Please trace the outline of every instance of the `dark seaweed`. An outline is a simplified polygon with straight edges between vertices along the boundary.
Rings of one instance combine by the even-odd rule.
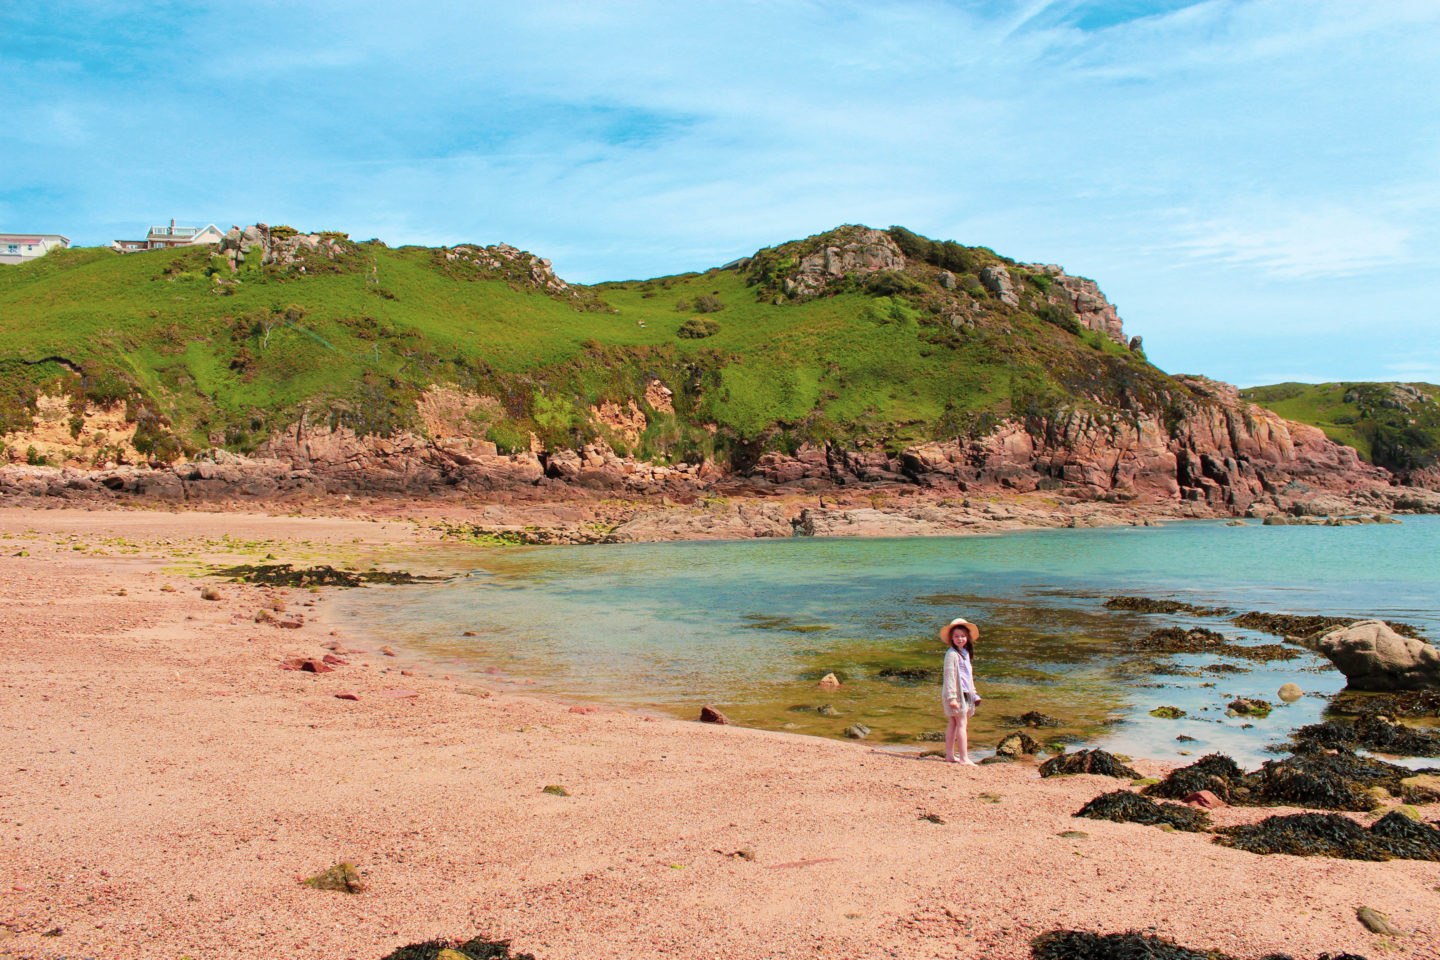
[[[386,956],[381,960],[434,960],[442,950],[453,950],[472,960],[537,960],[532,953],[511,953],[509,941],[491,941],[475,938],[466,942],[434,940],[402,946]]]
[[[1135,612],[1168,614],[1185,613],[1197,616],[1228,616],[1235,612],[1229,607],[1202,607],[1179,601],[1167,599],[1156,599],[1132,596],[1114,596],[1107,599],[1104,605],[1108,608]]]
[[[919,667],[909,668],[884,668],[878,671],[876,677],[903,684],[916,684],[934,681],[938,676],[938,672],[934,669]]]
[[[1281,636],[1295,636],[1304,639],[1312,639],[1338,627],[1347,627],[1365,617],[1344,617],[1279,614],[1251,611],[1232,618],[1231,622],[1237,626]],[[1407,623],[1386,621],[1392,629],[1404,636],[1417,638],[1422,634],[1417,627]]]
[[[1148,786],[1142,792],[1148,796],[1179,800],[1199,790],[1209,790],[1228,803],[1246,806],[1296,806],[1330,810],[1368,811],[1379,804],[1367,790],[1377,785],[1398,796],[1422,802],[1430,795],[1426,790],[1405,785],[1402,780],[1421,772],[1367,757],[1361,757],[1343,746],[1331,751],[1310,743],[1299,745],[1289,757],[1266,762],[1260,769],[1246,774],[1231,759],[1219,754],[1210,754],[1195,763],[1173,771],[1159,783]]]
[[[1226,638],[1216,631],[1199,627],[1187,629],[1176,627],[1166,627],[1153,630],[1143,637],[1132,640],[1129,645],[1135,649],[1157,652],[1176,653],[1192,653],[1210,651],[1225,644]]]
[[[1169,803],[1161,804],[1124,789],[1104,794],[1089,801],[1075,816],[1117,822],[1131,822],[1149,825],[1168,824],[1179,830],[1190,832],[1201,832],[1209,829],[1210,819],[1207,813],[1177,804]]]
[[[1372,694],[1366,693],[1342,692],[1332,700],[1330,709],[1341,713],[1365,716],[1383,716],[1391,718],[1409,718],[1440,717],[1440,690],[1416,690]]]
[[[1042,777],[1076,774],[1093,774],[1125,779],[1139,779],[1139,774],[1124,764],[1112,754],[1098,748],[1064,754],[1053,758],[1040,766],[1039,771]]]
[[[1292,735],[1296,743],[1307,743],[1326,748],[1357,747],[1403,756],[1440,756],[1440,735],[1389,722],[1383,717],[1374,714],[1360,716],[1350,723],[1335,719],[1302,727]]]
[[[1205,756],[1191,764],[1173,771],[1159,783],[1145,787],[1143,793],[1150,796],[1172,799],[1182,799],[1201,790],[1209,790],[1228,803],[1232,800],[1232,784],[1241,779],[1243,775],[1241,768],[1230,758],[1221,754],[1214,753]]]
[[[1402,859],[1440,861],[1440,831],[1431,826],[1410,821],[1398,812],[1391,812],[1369,829],[1342,815],[1333,813],[1308,813],[1285,816],[1273,816],[1257,823],[1224,828],[1217,832],[1216,843],[1263,855],[1280,853],[1298,856],[1326,856],[1344,859],[1375,861]]]
[[[1003,716],[999,718],[1002,724],[1009,726],[1016,726],[1036,728],[1063,726],[1063,721],[1035,711],[1030,711],[1018,716]]]
[[[1157,936],[1135,932],[1106,934],[1060,929],[1039,935],[1031,941],[1032,957],[1036,960],[1237,960],[1232,956],[1219,951],[1188,948]],[[1362,956],[1346,953],[1323,953],[1315,960],[1367,960]],[[1256,960],[1296,960],[1288,954],[1271,953]]]
[[[229,578],[234,581],[280,587],[332,586],[350,588],[373,583],[399,585],[436,582],[444,578],[414,575],[404,571],[384,572],[380,571],[360,572],[338,570],[328,565],[322,565],[306,568],[296,568],[290,564],[278,564],[258,565],[246,564],[215,570],[216,575]]]

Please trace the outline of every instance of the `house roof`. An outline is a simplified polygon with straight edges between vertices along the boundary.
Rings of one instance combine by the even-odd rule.
[[[69,238],[62,235],[0,235],[0,242],[7,243],[35,243],[45,240],[63,240],[68,246],[69,242]]]
[[[149,228],[148,237],[167,237],[179,239],[192,238],[208,231],[213,231],[217,234],[221,233],[216,225],[212,223],[202,228],[172,226],[166,225],[153,226]]]

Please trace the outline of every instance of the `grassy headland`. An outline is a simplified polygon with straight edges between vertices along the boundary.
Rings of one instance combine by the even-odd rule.
[[[904,268],[833,278],[819,294],[787,295],[784,275],[825,245],[844,242],[856,228],[841,228],[705,272],[579,287],[548,282],[528,255],[499,262],[480,247],[391,249],[377,240],[357,244],[330,233],[333,244],[266,265],[252,254],[235,271],[209,248],[121,255],[97,247],[58,251],[29,264],[0,268],[0,433],[29,426],[39,395],[64,395],[75,410],[124,402],[138,450],[162,459],[216,445],[244,453],[301,416],[376,434],[421,429],[415,402],[431,385],[444,384],[486,400],[469,411],[474,436],[489,438],[503,451],[525,448],[532,433],[552,450],[605,436],[619,453],[660,460],[743,459],[805,442],[865,438],[892,446],[982,432],[1007,416],[1038,417],[1072,406],[1111,416],[1171,410],[1192,392],[1119,343],[1079,323],[1068,295],[1048,276],[984,248],[935,242],[896,227],[887,234],[907,256]],[[638,441],[612,434],[591,409],[607,401],[641,408],[647,423]],[[1006,266],[1015,289],[1006,303],[982,281],[982,270]],[[673,388],[673,412],[655,408],[645,397],[653,379]]]
[[[1333,440],[1356,448],[1362,457],[1401,476],[1435,467],[1440,461],[1440,386],[1426,383],[1344,382],[1316,384],[1286,383],[1248,388],[1240,396],[1273,410],[1287,418],[1318,426]]]

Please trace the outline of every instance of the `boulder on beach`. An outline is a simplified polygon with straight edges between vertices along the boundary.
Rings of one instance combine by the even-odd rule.
[[[1022,731],[1016,731],[1003,738],[996,747],[996,755],[1015,758],[1025,755],[1034,755],[1040,748],[1040,744],[1027,734]]]
[[[708,705],[704,705],[701,709],[699,718],[700,722],[716,724],[730,724],[731,722],[727,716],[717,709]]]
[[[1382,620],[1363,620],[1330,631],[1316,640],[1315,649],[1329,659],[1347,678],[1348,689],[1385,692],[1399,690],[1440,689],[1440,650],[1422,640],[1403,636]]]

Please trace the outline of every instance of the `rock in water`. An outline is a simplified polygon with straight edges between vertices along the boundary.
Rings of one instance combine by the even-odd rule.
[[[833,672],[827,674],[818,681],[818,686],[822,688],[831,689],[837,688],[841,686],[841,682]]]
[[[1421,640],[1403,636],[1381,620],[1365,620],[1327,632],[1316,641],[1315,649],[1328,658],[1347,678],[1349,689],[1373,691],[1440,689],[1440,650]]]
[[[1300,698],[1303,694],[1301,688],[1296,684],[1292,682],[1287,682],[1280,687],[1277,694],[1283,702],[1290,703]]]
[[[700,722],[716,724],[731,724],[729,718],[717,709],[708,705],[702,706],[699,718]]]
[[[871,731],[868,727],[862,724],[856,724],[846,728],[844,735],[848,738],[858,740],[866,739]]]

